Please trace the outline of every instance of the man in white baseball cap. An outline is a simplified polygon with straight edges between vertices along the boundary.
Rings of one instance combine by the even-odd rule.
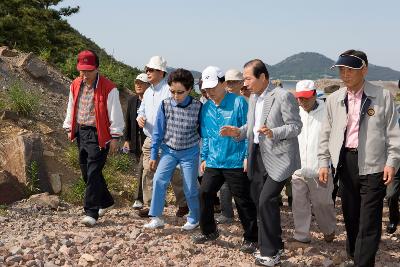
[[[292,189],[293,199],[292,210],[295,228],[294,235],[294,241],[305,243],[311,242],[310,226],[312,217],[311,210],[311,206],[314,213],[319,228],[323,234],[326,242],[332,242],[335,235],[336,219],[336,215],[332,198],[333,184],[333,179],[329,179],[327,185],[323,184],[319,181],[318,152],[318,138],[324,114],[325,104],[322,100],[317,100],[317,92],[313,80],[302,80],[297,83],[295,95],[298,101],[300,108],[300,115],[303,126],[301,132],[298,136],[301,164],[300,169],[296,170],[292,176]]]
[[[227,93],[225,89],[225,80],[224,73],[217,67],[213,66],[209,66],[202,72],[202,89],[206,89],[210,100],[205,103],[201,111],[201,131],[203,139],[201,153],[201,171],[204,172],[200,188],[200,233],[191,237],[193,242],[198,244],[214,240],[219,237],[219,232],[214,219],[214,203],[215,195],[226,180],[233,194],[241,223],[244,230],[243,238],[244,238],[240,251],[247,253],[252,253],[257,249],[258,232],[257,227],[256,208],[250,196],[250,181],[248,180],[243,168],[243,164],[247,154],[247,147],[245,141],[237,141],[220,135],[220,130],[222,126],[229,125],[240,127],[246,124],[248,105],[244,98],[231,93]]]
[[[149,163],[150,159],[151,147],[152,140],[151,139],[154,125],[158,109],[162,101],[163,100],[171,96],[170,89],[167,83],[166,74],[167,76],[167,62],[162,56],[153,56],[145,66],[145,70],[150,87],[144,92],[143,100],[138,111],[137,121],[140,127],[142,127],[145,134],[147,136],[142,147],[143,155],[143,174],[142,178],[143,190],[143,197],[144,205],[150,206],[152,196],[154,171],[150,167]],[[178,217],[182,217],[189,212],[185,199],[183,189],[183,181],[181,176],[177,172],[171,180],[172,187],[176,197],[176,201],[179,208],[176,214]],[[146,208],[139,211],[139,216],[144,217],[148,217],[149,208]]]

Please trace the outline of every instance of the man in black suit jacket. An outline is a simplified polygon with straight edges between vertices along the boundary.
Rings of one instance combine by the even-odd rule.
[[[134,84],[136,95],[132,96],[128,101],[126,115],[124,138],[125,140],[123,148],[124,151],[133,153],[135,157],[137,163],[138,172],[137,174],[138,184],[137,188],[134,193],[134,199],[135,201],[132,207],[135,209],[141,209],[143,206],[142,176],[143,171],[143,167],[142,146],[144,141],[146,137],[143,131],[143,128],[140,128],[136,120],[137,116],[137,112],[139,108],[145,91],[150,85],[148,82],[146,73],[140,73],[136,78]]]

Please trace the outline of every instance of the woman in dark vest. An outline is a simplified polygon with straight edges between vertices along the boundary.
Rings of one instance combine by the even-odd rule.
[[[202,103],[188,95],[193,88],[194,78],[190,71],[182,69],[178,69],[172,72],[168,78],[168,83],[172,97],[167,98],[162,101],[158,110],[152,136],[150,167],[156,171],[153,180],[153,188],[151,205],[149,213],[152,218],[150,222],[144,225],[145,228],[153,229],[165,226],[161,217],[164,207],[166,190],[175,169],[179,164],[183,175],[183,187],[189,210],[186,224],[181,228],[184,230],[191,230],[195,228],[199,225],[199,192],[197,178],[199,163],[199,143],[200,139],[199,128],[199,117]],[[160,159],[156,170],[156,163],[158,158],[159,150],[161,150]]]

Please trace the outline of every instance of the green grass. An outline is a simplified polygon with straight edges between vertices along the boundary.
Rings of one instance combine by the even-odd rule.
[[[39,180],[39,166],[37,162],[38,161],[32,161],[29,165],[28,167],[27,174],[28,177],[26,185],[26,193],[27,195],[31,195],[39,193],[41,190],[40,191]]]
[[[64,153],[64,155],[69,165],[74,168],[78,170],[80,169],[79,162],[79,152],[76,144],[74,143],[68,146]]]
[[[80,177],[75,183],[68,187],[63,190],[61,194],[61,198],[65,201],[73,204],[77,204],[82,203],[86,186],[82,177]]]
[[[106,164],[103,170],[103,174],[108,186],[108,190],[116,192],[122,192],[121,196],[129,200],[132,198],[133,192],[137,186],[136,180],[133,182],[129,181],[132,179],[127,180],[133,173],[133,167],[134,163],[131,157],[126,154],[117,154],[116,156],[108,155]],[[82,177],[81,177],[71,185],[62,191],[61,198],[70,203],[77,204],[82,203],[85,190],[85,184]],[[66,149],[65,155],[69,165],[79,171],[79,155],[77,147],[75,145],[71,145]]]
[[[0,93],[0,110],[2,110],[6,109],[6,102],[4,96],[3,97]]]
[[[16,82],[11,85],[7,94],[7,98],[9,99],[10,103],[9,103],[11,110],[12,110],[23,116],[33,116],[36,111],[38,110],[40,98],[38,94],[30,91],[24,88],[20,82]]]

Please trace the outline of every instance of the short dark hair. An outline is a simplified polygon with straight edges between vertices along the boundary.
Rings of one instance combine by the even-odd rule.
[[[340,56],[345,55],[350,55],[355,56],[362,59],[365,63],[367,67],[368,66],[368,62],[367,55],[366,56],[365,52],[358,50],[351,49],[346,51],[340,54],[342,55]]]
[[[253,75],[258,79],[262,73],[264,73],[267,80],[268,78],[269,80],[269,73],[267,69],[266,65],[262,60],[258,59],[253,59],[244,64],[244,68],[251,67],[253,68]]]
[[[173,82],[178,82],[182,84],[185,88],[185,89],[189,90],[193,88],[194,82],[194,78],[191,72],[185,69],[180,68],[178,69],[177,69],[170,74],[168,78],[168,84],[170,87]]]
[[[100,67],[99,66],[99,58],[96,52],[90,49],[86,50],[89,51],[95,56],[95,60],[96,68]]]
[[[221,83],[225,82],[225,76],[221,77],[218,77],[218,82]]]

